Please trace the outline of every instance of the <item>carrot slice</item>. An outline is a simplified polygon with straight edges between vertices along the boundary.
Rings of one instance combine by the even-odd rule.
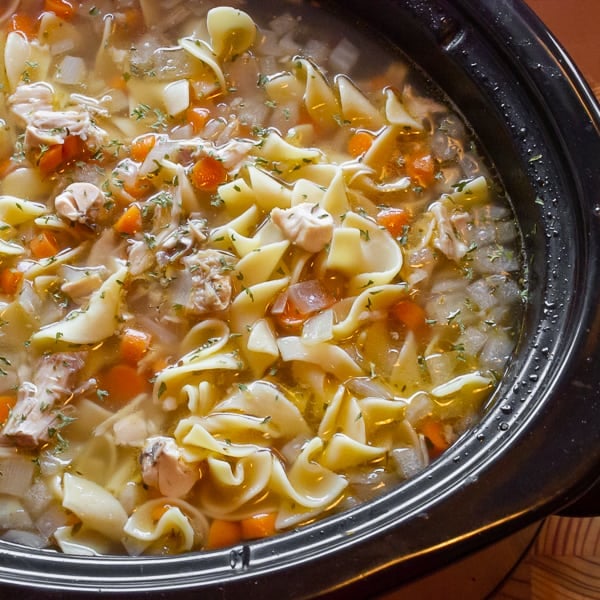
[[[87,151],[85,143],[80,136],[67,135],[62,146],[62,163],[67,163],[85,158]]]
[[[192,168],[190,174],[191,180],[194,186],[199,189],[204,191],[211,192],[216,191],[217,187],[226,181],[227,177],[227,171],[223,165],[222,162],[211,156],[202,156],[195,164]]]
[[[122,234],[132,235],[142,230],[143,225],[142,220],[142,214],[140,208],[136,205],[132,203],[119,218],[114,225],[115,231]]]
[[[117,405],[124,405],[137,396],[142,393],[151,392],[151,386],[148,380],[138,372],[136,367],[128,364],[118,363],[98,375],[98,385],[99,389],[107,393],[107,400]]]
[[[210,525],[205,547],[208,549],[215,549],[237,544],[242,538],[242,531],[240,523],[236,521],[228,521],[220,519],[214,519]]]
[[[194,134],[199,134],[204,128],[208,120],[210,115],[210,111],[206,108],[194,107],[189,107],[186,112],[186,120],[191,124]]]
[[[29,39],[33,39],[37,34],[37,24],[30,15],[22,13],[16,13],[9,19],[8,26],[8,30],[12,32],[19,32]]]
[[[132,160],[139,162],[143,162],[155,145],[156,141],[156,137],[152,134],[147,134],[138,137],[132,141],[130,152]]]
[[[443,431],[443,423],[440,421],[431,417],[426,417],[420,424],[419,428],[423,434],[431,444],[432,449],[430,453],[433,458],[438,456],[448,448],[450,444],[447,441]]]
[[[426,187],[434,181],[435,173],[435,163],[433,158],[429,153],[424,155],[417,155],[406,160],[406,170],[408,175],[422,187]]]
[[[0,289],[3,293],[11,296],[17,293],[23,280],[23,273],[15,269],[6,267],[0,271]]]
[[[349,139],[347,145],[348,152],[352,157],[356,158],[368,151],[374,140],[374,135],[366,131],[361,130],[354,133]]]
[[[134,329],[128,327],[125,331],[121,339],[120,348],[120,356],[128,363],[135,365],[140,361],[147,352],[150,346],[151,337],[148,333]]]
[[[44,5],[44,11],[54,12],[60,19],[69,20],[75,15],[76,10],[72,3],[67,0],[45,0]]]
[[[268,537],[274,535],[276,531],[275,527],[276,517],[276,513],[257,514],[241,520],[242,539],[256,539]]]
[[[383,227],[385,227],[394,238],[399,238],[404,234],[405,228],[410,222],[410,215],[404,208],[387,208],[380,211],[377,215],[376,219],[377,223]]]
[[[391,316],[405,325],[409,330],[416,331],[425,326],[426,322],[426,314],[424,309],[416,303],[410,300],[401,300],[390,309]]]
[[[55,144],[44,150],[42,152],[38,160],[38,166],[43,175],[46,176],[56,171],[63,161],[63,148],[62,144]]]
[[[17,400],[16,396],[12,395],[2,395],[0,398],[0,424],[3,424],[8,418],[10,414],[11,409],[15,406]]]
[[[57,254],[59,250],[59,247],[56,239],[54,235],[47,231],[42,231],[31,240],[30,245],[31,254],[34,258],[39,259],[48,258]]]

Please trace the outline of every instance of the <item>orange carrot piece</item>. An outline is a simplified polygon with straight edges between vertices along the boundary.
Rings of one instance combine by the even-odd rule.
[[[394,238],[399,238],[404,234],[405,228],[410,222],[410,215],[404,208],[387,208],[380,211],[377,215],[376,219],[377,223],[383,227],[385,227]]]
[[[186,112],[186,120],[191,124],[193,132],[197,135],[202,132],[208,120],[210,115],[210,111],[208,109],[199,107],[189,107]]]
[[[8,28],[10,32],[19,32],[29,39],[33,39],[37,34],[37,24],[30,15],[22,13],[13,14],[8,23]]]
[[[151,386],[148,380],[138,372],[136,367],[131,365],[118,363],[98,375],[98,385],[99,389],[107,393],[107,400],[117,405],[124,405],[140,394],[151,391]]]
[[[123,190],[134,198],[137,199],[141,199],[146,196],[152,191],[153,187],[149,180],[143,177],[137,177],[132,181],[125,181],[123,184]]]
[[[81,160],[85,158],[87,151],[85,143],[81,137],[73,135],[69,135],[65,137],[62,147],[62,163],[69,163],[77,160]]]
[[[139,162],[143,162],[155,145],[156,141],[156,137],[152,134],[147,134],[138,137],[133,140],[131,144],[130,155],[133,160]]]
[[[276,517],[276,513],[267,513],[263,514],[258,514],[241,520],[242,539],[256,539],[268,537],[274,535],[276,531],[275,527]]]
[[[148,333],[134,329],[130,328],[125,330],[121,339],[120,348],[120,352],[121,358],[129,364],[136,365],[148,351],[150,346],[151,337]]]
[[[162,516],[167,512],[171,505],[166,503],[162,503],[164,504],[159,504],[154,507],[151,512],[152,519],[156,522],[159,521]]]
[[[142,230],[143,225],[142,220],[142,214],[140,208],[136,205],[132,203],[119,218],[114,225],[115,231],[122,234],[132,235]]]
[[[239,542],[242,538],[242,531],[240,523],[236,521],[228,521],[220,519],[214,519],[210,525],[205,547],[208,549],[215,549],[233,545]]]
[[[211,156],[202,156],[195,164],[192,168],[190,174],[191,180],[194,186],[202,191],[212,192],[216,191],[217,187],[226,181],[227,177],[227,171],[223,165],[222,162]]]
[[[21,286],[23,279],[23,273],[13,268],[5,267],[0,272],[0,289],[3,293],[11,296],[17,293]]]
[[[2,395],[0,398],[0,424],[4,424],[4,423],[8,418],[10,414],[11,409],[15,406],[17,400],[16,396],[12,395]]]
[[[406,169],[409,176],[421,186],[426,187],[434,181],[435,173],[435,163],[433,157],[428,154],[424,155],[419,155],[411,158],[406,161]]]
[[[44,11],[54,12],[60,19],[69,20],[75,15],[76,9],[70,1],[66,0],[45,0],[44,5]]]
[[[38,166],[43,175],[46,176],[56,171],[63,161],[63,148],[62,144],[55,144],[44,150],[41,154],[38,160]]]
[[[55,237],[53,234],[47,231],[42,231],[33,238],[30,243],[30,248],[32,256],[37,259],[48,258],[57,254],[59,250],[59,246]]]
[[[418,428],[429,441],[433,447],[434,453],[433,451],[434,456],[437,456],[446,450],[450,445],[446,439],[443,430],[443,423],[431,417],[425,417]]]
[[[349,139],[347,145],[348,152],[352,157],[356,158],[368,151],[372,144],[374,139],[374,135],[366,131],[361,130],[354,133]]]
[[[409,329],[413,331],[417,331],[426,325],[426,314],[423,308],[418,304],[410,300],[401,300],[390,309],[391,316],[405,325]]]

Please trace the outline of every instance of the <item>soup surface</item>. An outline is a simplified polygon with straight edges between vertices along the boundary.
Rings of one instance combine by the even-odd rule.
[[[284,531],[370,499],[425,468],[478,419],[513,349],[520,323],[523,276],[517,226],[502,190],[481,159],[471,134],[448,104],[402,59],[313,6],[290,2],[220,5],[210,2],[135,0],[15,0],[1,16],[0,243],[0,533],[6,541],[78,554],[165,554],[216,548]]]

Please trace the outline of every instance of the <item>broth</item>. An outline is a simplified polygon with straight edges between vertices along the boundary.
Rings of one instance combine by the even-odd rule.
[[[375,497],[427,467],[478,420],[513,351],[520,327],[524,276],[518,228],[505,193],[479,153],[475,137],[450,104],[406,59],[315,6],[296,2],[222,7],[208,2],[170,2],[99,0],[93,5],[62,0],[20,1],[4,16],[0,207],[0,335],[1,361],[0,531],[4,540],[76,554],[166,554],[216,548],[285,531]]]

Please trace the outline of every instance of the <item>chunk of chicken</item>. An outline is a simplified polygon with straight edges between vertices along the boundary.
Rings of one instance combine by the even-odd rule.
[[[146,485],[156,488],[163,496],[181,497],[188,493],[194,485],[200,478],[200,472],[197,466],[191,465],[183,460],[181,451],[174,439],[164,436],[156,436],[147,439],[143,450],[140,456],[140,462],[143,480]]]
[[[2,437],[11,441],[19,446],[32,448],[48,442],[64,422],[64,415],[60,411],[63,405],[75,392],[77,379],[84,364],[85,353],[60,353],[44,356],[40,361],[33,375],[33,382],[23,382],[19,388],[17,401],[2,431]]]
[[[463,223],[465,213],[459,213],[451,214],[446,204],[440,201],[436,201],[429,207],[429,211],[433,214],[436,225],[436,231],[433,240],[434,247],[441,251],[451,260],[458,261],[463,258],[470,248],[461,238],[456,226]]]
[[[30,84],[23,84],[18,86],[13,94],[8,98],[8,102],[11,112],[17,116],[22,125],[27,124],[29,118],[32,113],[39,111],[52,111],[54,91],[50,85],[44,82],[38,82]]]
[[[274,208],[271,212],[271,220],[282,231],[286,238],[299,247],[309,252],[314,253],[321,251],[329,244],[332,238],[334,227],[334,221],[331,215],[317,204],[307,203],[302,203],[287,209]]]
[[[92,183],[82,182],[77,182],[69,185],[55,199],[55,209],[58,215],[72,222],[78,222],[91,227],[104,219],[107,213],[105,196],[101,189]]]
[[[230,272],[233,262],[233,256],[217,250],[208,249],[199,251],[183,259],[184,264],[188,271],[191,281],[191,287],[186,308],[187,313],[195,315],[201,315],[226,309],[231,302],[233,287]]]
[[[80,137],[92,151],[106,144],[109,135],[102,129],[93,123],[88,112],[80,107],[74,107],[73,109],[61,111],[43,110],[36,110],[28,116],[24,143],[27,150],[41,145],[50,146],[63,143],[68,135]]]

